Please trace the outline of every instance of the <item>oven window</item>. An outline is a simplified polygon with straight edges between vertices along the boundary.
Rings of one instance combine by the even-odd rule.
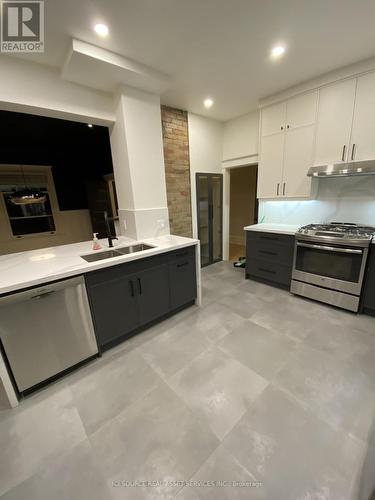
[[[360,273],[362,262],[362,254],[356,254],[337,252],[329,250],[322,250],[305,247],[297,247],[296,264],[296,269],[300,271],[334,279],[355,283],[359,281]]]
[[[49,198],[48,191],[44,188],[38,188],[38,190],[43,192],[46,196],[46,200],[44,203],[23,205],[14,205],[11,201],[11,193],[4,193],[4,197],[8,216],[13,235],[19,237],[26,235],[41,233],[55,233],[55,225]]]

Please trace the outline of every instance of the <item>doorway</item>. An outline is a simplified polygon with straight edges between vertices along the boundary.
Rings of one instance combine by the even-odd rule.
[[[196,180],[197,217],[198,235],[200,241],[201,265],[203,267],[222,260],[223,210],[223,174],[196,173]]]
[[[230,181],[229,225],[229,261],[237,261],[241,257],[246,257],[246,235],[243,227],[257,223],[258,219],[257,182],[257,165],[251,165],[229,169]]]

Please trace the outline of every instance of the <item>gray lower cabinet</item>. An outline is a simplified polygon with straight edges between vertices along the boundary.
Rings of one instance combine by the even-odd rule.
[[[195,299],[197,290],[196,277],[196,268],[195,255],[191,250],[191,246],[189,248],[183,251],[177,252],[171,255],[169,261],[170,300],[172,309],[178,308],[190,301]]]
[[[293,235],[289,235],[272,233],[248,231],[246,242],[246,277],[278,286],[286,288],[290,287],[292,271],[295,239]]]
[[[364,287],[362,300],[362,304],[361,308],[363,312],[370,314],[375,316],[375,245],[370,245],[369,251],[370,250]]]
[[[136,278],[137,284],[138,299],[140,318],[140,323],[144,325],[169,312],[170,308],[169,291],[168,264],[162,264],[139,273]]]
[[[189,247],[182,252],[176,251],[113,266],[88,273],[85,277],[88,295],[96,334],[100,347],[105,349],[139,331],[145,326],[162,318],[176,310],[192,303],[196,297],[195,247]]]
[[[101,282],[90,284],[90,278],[87,279],[88,285],[87,289],[94,322],[95,331],[100,345],[103,346],[132,331],[139,326],[139,313],[138,300],[135,289],[136,283],[136,275],[121,274],[118,278],[113,278],[105,279],[105,275],[102,276],[103,280]]]

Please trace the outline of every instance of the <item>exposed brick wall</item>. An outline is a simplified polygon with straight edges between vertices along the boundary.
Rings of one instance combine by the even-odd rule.
[[[189,150],[188,127],[188,119],[187,112],[162,105],[161,110],[163,137],[165,169],[167,194],[171,234],[188,237],[192,237],[192,220],[190,187],[190,167]]]

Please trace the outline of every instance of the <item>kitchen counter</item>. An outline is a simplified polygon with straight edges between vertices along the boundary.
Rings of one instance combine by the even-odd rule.
[[[155,238],[143,239],[144,243],[155,246],[151,249],[89,263],[79,256],[101,252],[92,250],[92,241],[83,242],[16,253],[0,256],[0,295],[33,286],[85,273],[99,269],[112,266],[174,250],[198,244],[199,240],[178,236],[168,235]],[[121,237],[114,241],[114,248],[127,246],[138,242],[128,238]],[[108,250],[108,242],[105,238],[99,241],[103,250]]]
[[[252,231],[267,232],[285,234],[294,235],[298,229],[303,225],[301,224],[296,225],[288,224],[259,223],[245,227],[244,228],[245,231]]]
[[[196,261],[197,293],[196,305],[201,305],[200,256],[199,240],[171,235],[166,235],[155,238],[143,239],[144,243],[155,246],[151,249],[89,263],[79,256],[98,253],[102,250],[92,251],[92,241],[89,241],[0,256],[0,295],[57,280],[87,273],[99,269],[113,266],[190,246],[195,246]],[[1,353],[0,354],[0,401],[8,402],[9,407],[16,407],[19,403],[6,363]],[[114,248],[128,246],[140,242],[124,237],[114,241]],[[104,239],[99,241],[103,250],[108,250],[108,241]]]

